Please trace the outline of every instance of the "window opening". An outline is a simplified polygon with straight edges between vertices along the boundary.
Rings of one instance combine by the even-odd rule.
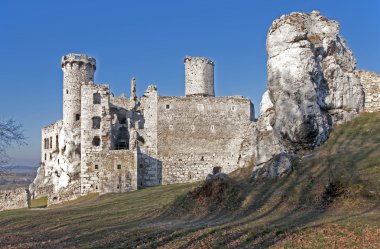
[[[213,170],[213,174],[221,173],[221,167],[214,167]]]
[[[100,138],[97,136],[94,137],[92,142],[93,146],[100,146]]]
[[[96,116],[97,117],[93,117],[92,120],[92,128],[95,129],[100,129],[101,119],[100,117]]]
[[[101,95],[98,93],[94,93],[93,96],[93,104],[101,104]]]

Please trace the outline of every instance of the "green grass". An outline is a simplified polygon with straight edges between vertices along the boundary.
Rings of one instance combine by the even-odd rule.
[[[306,158],[298,163],[292,173],[279,179],[253,183],[248,180],[252,169],[242,169],[233,173],[232,177],[239,182],[244,199],[240,207],[236,210],[221,212],[199,209],[196,214],[183,213],[175,216],[167,215],[167,211],[190,190],[194,189],[197,184],[180,184],[148,188],[125,194],[92,195],[49,209],[24,209],[0,212],[0,247],[23,248],[198,248],[327,248],[380,248],[380,184],[380,113],[369,114],[363,113],[354,121],[336,128],[331,135],[328,141]],[[335,185],[340,187],[341,193],[326,201],[326,186]]]
[[[76,199],[68,201],[65,202],[60,204],[50,205],[49,208],[54,208],[79,204],[81,205],[89,201],[94,200],[95,200],[99,197],[99,193],[93,193],[89,194],[86,195],[82,196],[81,196]]]
[[[48,199],[47,197],[42,197],[37,199],[31,200],[31,208],[45,208],[47,207],[47,203]]]

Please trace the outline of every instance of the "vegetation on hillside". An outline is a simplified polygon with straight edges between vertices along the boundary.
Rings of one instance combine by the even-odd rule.
[[[380,248],[380,185],[380,113],[369,114],[363,113],[353,121],[335,129],[326,143],[297,163],[292,173],[281,178],[258,182],[250,182],[251,168],[242,169],[231,174],[231,180],[227,186],[216,185],[209,186],[207,182],[196,184],[181,184],[149,188],[129,193],[87,197],[82,201],[45,210],[38,209],[5,211],[0,213],[0,247],[25,248],[50,248],[54,247],[73,248],[261,248],[271,247],[280,248]]]

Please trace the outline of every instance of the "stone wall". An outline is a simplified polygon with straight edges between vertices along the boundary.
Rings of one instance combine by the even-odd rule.
[[[56,189],[49,195],[48,196],[48,201],[47,205],[49,206],[51,205],[58,204],[72,200],[73,200],[81,196],[80,188],[81,186],[79,179],[77,179],[70,181],[70,185],[69,183],[65,188]],[[55,188],[54,184],[53,186],[53,190]]]
[[[355,72],[358,77],[363,87],[365,98],[364,106],[364,110],[367,112],[371,112],[380,111],[380,75],[373,72],[361,70]]]
[[[208,174],[213,172],[214,167],[221,167],[221,171],[225,173],[229,173],[242,165],[240,161],[242,156],[242,148],[247,130],[252,128],[251,124],[253,119],[253,106],[249,99],[241,97],[206,97],[195,96],[191,97],[158,97],[158,132],[157,136],[158,146],[158,159],[162,165],[162,183],[165,184],[196,181],[203,180]]]
[[[108,85],[98,85],[91,83],[82,85],[81,96],[82,96],[81,111],[82,115],[81,122],[81,183],[81,194],[87,194],[90,190],[82,184],[88,184],[89,179],[88,172],[89,171],[88,164],[92,158],[87,158],[87,155],[105,150],[109,150],[111,146],[111,118],[109,104],[110,93]],[[95,119],[99,119],[97,124],[95,124]]]
[[[5,190],[0,190],[0,211],[14,209],[24,208],[28,208],[30,205],[30,195],[29,190],[22,187],[18,188]]]
[[[95,192],[103,193],[120,192],[125,192],[132,191],[137,189],[137,151],[123,150],[110,150],[108,151],[102,151],[86,152],[86,171],[82,172],[81,191],[82,195]]]
[[[138,150],[138,174],[139,178],[138,182],[139,186],[152,186],[161,184],[162,178],[161,164],[157,158],[157,119],[158,115],[157,111],[158,101],[158,95],[156,86],[150,85],[143,95],[140,100],[141,107],[140,105],[141,114],[143,118],[143,124],[142,129],[137,129],[138,134],[142,139],[137,140]]]

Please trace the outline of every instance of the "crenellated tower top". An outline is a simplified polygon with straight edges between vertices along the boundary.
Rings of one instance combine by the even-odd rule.
[[[94,72],[96,69],[96,59],[85,54],[79,54],[71,53],[61,57],[61,66],[62,68],[66,68],[66,64],[67,66],[69,64],[71,67],[73,63],[76,63],[84,65],[93,67]]]

